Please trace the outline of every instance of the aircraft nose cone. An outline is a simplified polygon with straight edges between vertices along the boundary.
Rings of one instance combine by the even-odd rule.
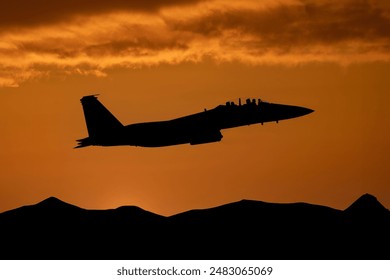
[[[288,113],[291,114],[292,117],[299,117],[307,115],[314,112],[314,110],[308,108],[296,106],[289,106],[289,108]]]
[[[313,110],[308,108],[302,107],[300,107],[299,114],[302,116],[309,114],[315,111]]]
[[[294,118],[303,116],[311,113],[315,111],[314,110],[307,108],[298,106],[284,105],[280,105],[277,107],[277,118],[280,120]]]

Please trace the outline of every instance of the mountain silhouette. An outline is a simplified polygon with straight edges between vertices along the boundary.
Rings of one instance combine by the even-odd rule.
[[[364,194],[348,207],[345,211],[345,212],[350,214],[352,215],[365,216],[369,216],[371,215],[373,217],[385,215],[388,213],[388,210],[379,202],[375,196],[368,194]]]
[[[1,244],[0,259],[390,259],[390,212],[372,195],[364,194],[343,211],[324,206],[305,203],[273,203],[250,200],[243,200],[207,209],[192,210],[167,217],[152,213],[135,206],[123,206],[116,209],[102,210],[87,210],[51,197],[37,204],[22,207],[4,212],[0,214]]]

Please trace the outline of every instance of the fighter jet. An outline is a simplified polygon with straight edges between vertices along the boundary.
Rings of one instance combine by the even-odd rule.
[[[306,115],[313,112],[313,110],[302,107],[265,102],[259,99],[246,99],[246,104],[241,104],[241,98],[237,104],[229,101],[212,109],[170,120],[152,122],[136,123],[124,126],[97,98],[97,95],[89,95],[81,98],[86,124],[89,136],[85,138],[77,140],[78,144],[75,148],[80,148],[88,146],[114,146],[125,145],[145,147],[159,147],[183,144],[189,144],[194,145],[221,141],[222,137],[221,130],[231,128],[260,123],[273,122],[294,118]]]

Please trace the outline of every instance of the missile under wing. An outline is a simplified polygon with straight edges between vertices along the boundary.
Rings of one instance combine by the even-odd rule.
[[[78,145],[74,148],[79,148],[89,146],[115,146],[124,145],[148,147],[158,147],[182,144],[189,144],[193,145],[220,141],[222,138],[221,130],[231,128],[259,123],[278,121],[303,116],[314,111],[303,107],[264,102],[259,99],[247,99],[245,104],[231,102],[227,102],[212,109],[170,120],[152,122],[136,123],[124,126],[97,98],[95,94],[81,98],[82,105],[88,132],[88,137],[78,140]]]

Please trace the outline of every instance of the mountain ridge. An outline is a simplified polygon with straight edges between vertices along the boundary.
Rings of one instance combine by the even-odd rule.
[[[302,202],[290,203],[274,203],[246,199],[206,209],[195,209],[169,216],[162,216],[145,210],[136,206],[122,206],[115,209],[99,210],[87,210],[65,202],[55,197],[50,197],[34,205],[23,206],[0,214],[0,240],[4,245],[0,253],[0,258],[7,259],[236,259],[375,259],[390,258],[390,212],[372,195],[365,193],[344,210],[340,210],[325,206]]]
[[[157,215],[163,217],[170,217],[183,214],[188,212],[215,209],[221,207],[254,203],[260,204],[261,203],[265,205],[267,204],[271,205],[304,205],[327,208],[340,211],[352,211],[361,212],[362,210],[371,211],[375,208],[375,211],[390,211],[390,210],[383,206],[374,195],[366,193],[361,196],[343,210],[336,209],[329,206],[304,202],[290,202],[286,203],[268,202],[259,200],[243,199],[236,201],[228,203],[207,208],[201,208],[193,209],[189,210],[166,216],[151,212],[142,208],[138,206],[132,205],[128,205],[118,206],[117,208],[101,209],[86,209],[64,201],[56,197],[51,196],[35,204],[21,206],[13,209],[10,209],[0,213],[0,215],[20,209],[24,209],[27,207],[39,207],[60,208],[64,208],[66,207],[76,209],[91,211],[108,211],[128,209],[132,208],[136,209]]]
[[[390,211],[382,205],[375,196],[367,193],[361,196],[347,208],[344,211],[348,212],[363,213],[363,212],[376,214],[374,213],[380,213],[386,211]]]

